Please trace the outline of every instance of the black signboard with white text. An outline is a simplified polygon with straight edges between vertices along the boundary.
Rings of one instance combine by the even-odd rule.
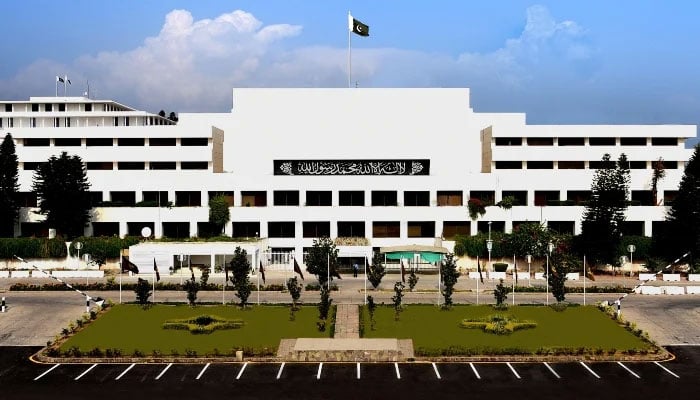
[[[273,160],[274,175],[315,175],[319,176],[324,175],[429,175],[430,160],[426,159],[389,159],[387,160]]]

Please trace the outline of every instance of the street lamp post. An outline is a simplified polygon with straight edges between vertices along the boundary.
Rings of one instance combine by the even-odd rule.
[[[548,306],[549,302],[549,296],[548,292],[549,282],[549,259],[551,255],[551,253],[554,248],[554,245],[550,240],[547,245],[546,269],[546,303]]]
[[[530,276],[531,271],[531,267],[532,255],[527,253],[526,258],[528,265],[528,286],[530,286],[530,280],[531,274]]]
[[[493,242],[491,238],[491,227],[492,221],[488,221],[488,235],[487,246],[488,256],[489,268],[493,269],[492,268],[491,261],[491,254],[493,246]]]
[[[636,250],[636,246],[633,244],[629,244],[631,245],[628,245],[627,249],[630,254],[630,276],[632,276],[633,268],[633,254]]]
[[[74,243],[74,246],[77,251],[77,258],[78,268],[76,269],[80,269],[80,251],[82,247],[83,244],[80,242],[78,241]]]

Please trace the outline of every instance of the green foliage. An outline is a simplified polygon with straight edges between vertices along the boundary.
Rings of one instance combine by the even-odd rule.
[[[460,327],[467,329],[481,329],[486,333],[501,335],[507,335],[519,330],[536,328],[537,323],[533,321],[520,321],[512,316],[500,314],[496,314],[494,315],[489,315],[488,317],[479,319],[465,319],[460,323]]]
[[[544,224],[532,222],[530,223],[523,223],[514,228],[511,234],[507,235],[505,239],[506,247],[505,252],[510,254],[523,255],[531,254],[534,257],[545,257],[547,250],[547,245],[549,241],[554,241],[556,236],[554,232],[550,231]]]
[[[116,258],[120,257],[120,251],[132,245],[138,244],[140,241],[139,237],[127,236],[125,238],[113,237],[91,237],[81,236],[73,240],[73,242],[81,242],[83,245],[79,254],[91,254],[91,262],[99,267],[105,265],[108,258]],[[77,250],[74,246],[70,246],[70,256],[77,256]]]
[[[685,167],[684,173],[678,189],[678,193],[667,215],[667,220],[670,226],[666,231],[666,236],[663,240],[663,246],[667,260],[672,260],[689,251],[692,255],[690,261],[691,272],[700,272],[700,144],[697,144],[691,157]]]
[[[372,296],[370,295],[368,296],[367,297],[367,309],[369,314],[371,330],[375,330],[376,325],[375,316],[375,311],[377,306]]]
[[[144,307],[149,303],[149,299],[152,293],[150,283],[147,281],[139,277],[134,291],[136,295],[136,299],[139,304]]]
[[[442,280],[442,294],[444,298],[444,308],[450,308],[453,304],[452,297],[454,290],[454,286],[456,285],[459,275],[453,253],[448,253],[440,266],[440,276]]]
[[[504,280],[500,279],[493,292],[496,302],[496,307],[505,307],[507,298],[508,289],[504,285]]]
[[[226,197],[222,195],[213,196],[209,201],[209,222],[218,236],[220,235],[224,227],[230,220],[230,213],[229,204]]]
[[[314,239],[313,244],[306,257],[307,271],[316,276],[320,285],[323,286],[328,280],[329,270],[331,281],[335,270],[336,272],[339,264],[338,259],[338,250],[333,242],[334,241],[327,237],[323,237]]]
[[[297,280],[299,279],[295,276],[288,279],[286,283],[286,287],[292,299],[292,310],[297,310],[297,304],[300,298],[303,287],[302,283]]]
[[[505,210],[510,210],[514,205],[518,205],[518,203],[517,199],[513,196],[507,196],[502,198],[502,200],[495,204],[497,206]]]
[[[408,275],[408,281],[409,291],[413,291],[419,280],[419,278],[416,274],[414,268],[413,267]]]
[[[7,133],[0,146],[0,237],[14,237],[14,228],[19,216],[19,210],[18,193],[19,189],[18,176],[18,158],[15,151],[14,141],[11,135]]]
[[[249,273],[251,270],[251,265],[247,258],[247,252],[239,246],[237,246],[234,252],[233,258],[231,260],[229,269],[232,275],[230,279],[237,292],[236,295],[240,300],[240,306],[244,308],[251,291],[249,277]]]
[[[666,173],[663,162],[663,158],[660,157],[657,161],[653,162],[653,167],[651,183],[652,194],[654,205],[659,205],[658,196],[658,183],[665,177]]]
[[[628,200],[630,180],[630,173],[626,156],[622,153],[617,162],[612,161],[609,154],[605,154],[602,159],[602,167],[596,171],[591,185],[591,198],[583,214],[581,241],[582,249],[588,257],[592,264],[603,264],[620,265],[617,251],[622,235],[622,225],[625,219],[625,214],[628,204]]]
[[[486,213],[486,205],[481,199],[475,198],[470,198],[467,203],[468,212],[471,220],[474,221]]]
[[[62,239],[58,238],[54,239],[42,238],[0,238],[0,258],[11,259],[16,255],[23,258],[65,258],[67,254],[65,243]]]
[[[320,289],[320,301],[318,305],[319,315],[319,320],[317,324],[318,329],[322,332],[325,331],[327,322],[328,315],[333,301],[330,297],[330,293],[327,286],[323,285]]]
[[[239,319],[227,319],[216,316],[204,314],[192,318],[178,319],[165,321],[162,325],[163,329],[186,330],[193,334],[209,334],[217,330],[222,330],[237,329],[241,328],[244,324],[243,320]]]
[[[368,265],[367,278],[371,285],[376,289],[381,282],[382,278],[385,276],[386,272],[385,268],[383,264],[384,259],[378,251],[373,254],[372,262],[369,267]]]
[[[69,156],[66,152],[62,152],[59,157],[53,156],[45,163],[40,164],[34,175],[33,188],[40,200],[39,205],[40,213],[46,216],[46,224],[50,227],[56,228],[59,235],[69,238],[82,236],[85,227],[90,220],[91,201],[89,195],[90,185],[88,181],[85,166],[81,158],[77,155]]]
[[[394,317],[395,321],[400,321],[400,314],[402,310],[402,305],[403,291],[405,287],[402,282],[398,281],[395,284],[393,289],[395,294],[392,297],[392,301],[394,305]]]
[[[463,250],[465,254],[471,257],[486,257],[488,254],[486,244],[489,235],[484,233],[480,233],[473,236],[464,236],[460,235],[456,237],[456,242],[460,244],[460,251]],[[505,239],[506,235],[501,232],[492,232],[493,248],[491,253],[493,258],[503,257],[508,256],[509,252],[507,248]],[[456,250],[454,254],[458,254]]]
[[[629,258],[629,253],[627,249],[628,245],[633,244],[636,248],[633,254],[633,259],[641,261],[646,260],[653,256],[652,249],[652,243],[653,239],[651,237],[641,236],[623,236],[619,247],[618,248],[618,254],[623,255],[627,255]]]
[[[198,292],[201,286],[196,282],[194,277],[190,278],[192,279],[185,280],[184,284],[184,288],[187,294],[188,304],[194,308],[197,297]]]
[[[550,273],[548,277],[548,284],[550,285],[552,294],[559,303],[565,300],[566,290],[565,283],[566,279],[566,274],[572,271],[581,271],[582,263],[580,259],[570,253],[567,248],[558,247],[552,254],[549,261]]]

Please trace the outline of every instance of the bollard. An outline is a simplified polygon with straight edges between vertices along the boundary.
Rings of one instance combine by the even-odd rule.
[[[89,313],[90,311],[90,298],[86,296],[86,313]]]
[[[2,313],[6,312],[6,305],[5,298],[3,295],[1,305],[1,311]]]
[[[236,361],[243,361],[243,351],[238,350],[235,354],[236,354]]]
[[[620,318],[621,310],[621,302],[620,300],[616,300],[615,303],[617,307],[617,311],[616,312],[618,320]]]

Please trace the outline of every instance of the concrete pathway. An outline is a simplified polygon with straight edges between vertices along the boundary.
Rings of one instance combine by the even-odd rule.
[[[334,338],[341,339],[359,339],[359,310],[357,305],[349,304],[340,304],[337,306]]]

